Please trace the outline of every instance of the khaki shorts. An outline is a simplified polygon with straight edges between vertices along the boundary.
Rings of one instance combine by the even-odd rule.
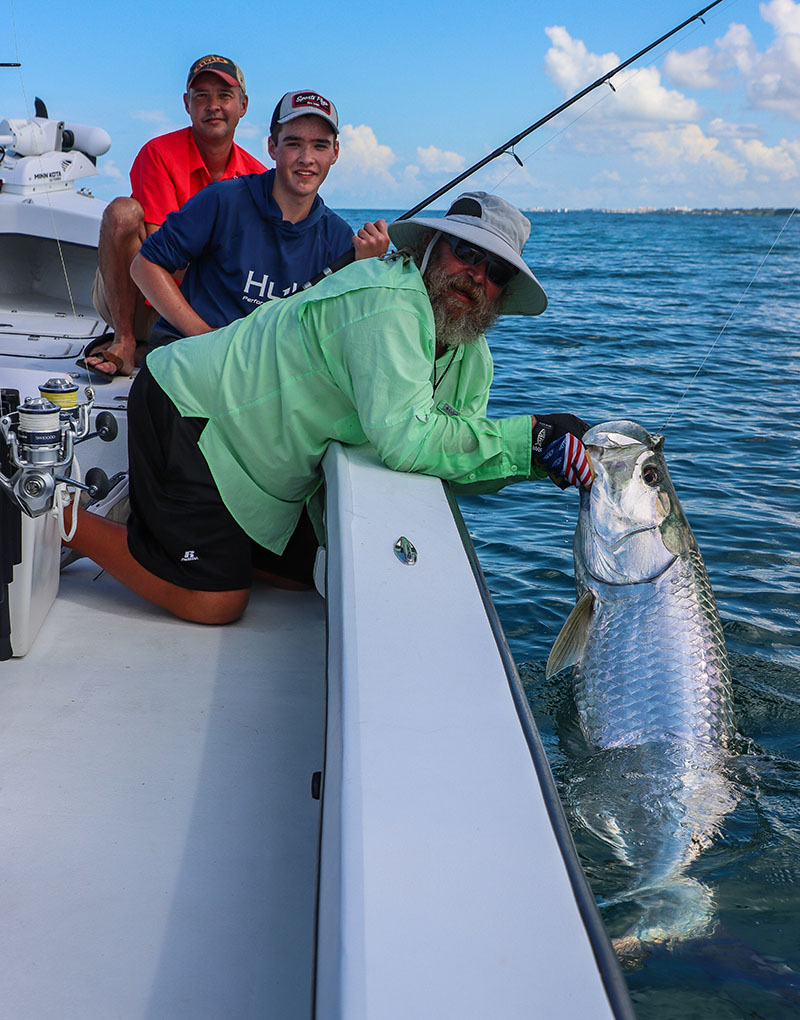
[[[148,342],[154,325],[159,318],[159,314],[153,307],[146,303],[142,295],[137,290],[137,295],[134,319],[134,335],[137,342]],[[91,297],[94,307],[105,322],[113,327],[113,322],[108,306],[105,284],[101,273],[98,267],[93,281]]]

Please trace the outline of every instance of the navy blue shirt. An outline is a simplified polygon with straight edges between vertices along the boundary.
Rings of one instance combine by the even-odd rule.
[[[275,170],[210,184],[176,211],[169,214],[160,228],[146,239],[141,248],[143,257],[172,273],[187,266],[180,289],[189,306],[214,330],[244,316],[266,301],[289,296],[352,246],[353,230],[316,195],[310,214],[297,224],[285,221],[271,193]],[[154,346],[180,333],[162,317],[154,327]]]

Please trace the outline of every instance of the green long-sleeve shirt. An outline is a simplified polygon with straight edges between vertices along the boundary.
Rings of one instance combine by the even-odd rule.
[[[149,370],[183,415],[209,419],[199,442],[223,500],[237,522],[257,542],[280,554],[294,529],[303,505],[320,484],[320,461],[332,439],[347,444],[371,443],[385,464],[395,470],[426,473],[469,486],[473,490],[493,491],[508,483],[544,475],[531,465],[531,420],[527,415],[490,421],[485,416],[494,365],[484,337],[436,360],[434,384],[435,337],[432,311],[421,276],[412,263],[399,259],[359,261],[304,292],[267,304],[222,329],[154,350],[148,357]]]

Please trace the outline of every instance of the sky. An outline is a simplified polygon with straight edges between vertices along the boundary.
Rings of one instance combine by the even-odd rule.
[[[193,2],[184,6],[146,0],[133,4],[96,0],[90,5],[54,5],[43,0],[0,0],[0,61],[21,61],[21,69],[0,69],[0,117],[25,117],[39,95],[52,117],[106,128],[113,142],[88,187],[103,199],[129,193],[128,170],[140,146],[149,138],[188,124],[182,100],[189,64],[207,52],[234,58],[244,72],[251,107],[237,129],[236,141],[267,164],[265,137],[273,108],[284,91],[310,88],[336,103],[341,124],[341,153],[321,192],[331,207],[406,211],[590,83],[701,9],[702,0],[619,0],[601,5],[594,0],[507,0],[502,4],[419,0],[292,4]],[[430,208],[446,208],[450,198],[465,190],[493,190],[524,209],[796,207],[800,190],[800,3],[792,0],[726,0],[614,79],[615,91],[604,85],[517,145],[522,169],[510,155],[502,155]]]

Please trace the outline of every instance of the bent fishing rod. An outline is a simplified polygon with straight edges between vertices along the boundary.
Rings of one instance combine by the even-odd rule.
[[[723,1],[715,0],[614,68],[586,87],[454,178],[409,210],[398,216],[396,222],[409,219],[487,164],[502,155],[511,154],[522,167],[522,162],[513,149],[519,142],[606,82],[615,91],[611,79],[621,71],[696,20],[703,21],[703,15]],[[302,289],[307,289],[323,279],[348,265],[355,260],[355,249],[351,249],[337,258],[325,269],[304,285]]]

